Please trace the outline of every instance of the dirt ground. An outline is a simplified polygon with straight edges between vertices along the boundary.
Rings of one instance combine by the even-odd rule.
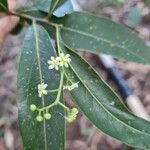
[[[5,45],[2,51],[0,51],[0,150],[22,150],[22,145],[17,123],[17,115],[16,92],[16,85],[17,67],[18,55],[20,51],[20,47],[21,43],[20,40],[23,36],[22,32],[19,36],[15,36],[9,35],[5,43]],[[77,120],[73,123],[67,125],[67,133],[66,150],[132,150],[133,148],[127,146],[107,136],[100,132],[94,127],[91,124],[83,114],[79,114]],[[130,10],[135,6],[139,9],[142,16],[141,22],[134,28],[130,26],[130,28],[135,30],[139,35],[142,38],[150,45],[150,9],[140,0],[133,0],[132,2],[127,1],[119,7],[109,6],[98,6],[92,10],[90,9],[91,12],[98,15],[104,15],[110,18],[115,21],[129,26],[129,23],[127,19],[127,15]],[[116,63],[130,87],[132,88],[134,93],[138,96],[144,105],[150,115],[150,66],[141,65],[133,63],[129,63],[122,60],[116,60]],[[112,86],[114,90],[118,91],[117,90],[113,82],[109,78],[105,70],[97,56],[89,53],[82,53],[82,56],[86,58],[103,78]],[[66,93],[65,97],[67,102],[70,106],[74,105],[70,98]]]

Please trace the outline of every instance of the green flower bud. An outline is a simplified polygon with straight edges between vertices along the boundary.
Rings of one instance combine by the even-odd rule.
[[[74,107],[74,108],[71,109],[71,113],[76,115],[77,113],[78,115],[78,109]]]
[[[37,108],[36,105],[32,104],[30,106],[30,110],[34,112]]]
[[[36,119],[38,122],[42,122],[43,121],[43,117],[40,115],[39,114],[36,118]]]
[[[71,123],[72,122],[76,119],[76,115],[69,115],[66,117],[64,118],[68,121],[67,122]]]
[[[51,118],[51,114],[50,113],[46,113],[45,115],[44,113],[44,118],[48,120]]]

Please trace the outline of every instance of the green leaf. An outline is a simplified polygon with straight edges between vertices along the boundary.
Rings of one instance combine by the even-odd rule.
[[[7,0],[1,0],[0,3],[0,13],[2,11],[6,11],[7,9]]]
[[[36,0],[35,2],[35,6],[41,11],[45,12],[46,13],[52,14],[58,17],[61,17],[65,15],[66,14],[68,14],[72,12],[73,11],[73,7],[71,1],[72,0],[42,0],[44,1],[38,0],[38,1]]]
[[[58,17],[62,17],[66,15],[67,14],[69,14],[73,12],[73,8],[72,4],[70,0],[67,0],[64,4],[58,7],[53,13],[54,16]]]
[[[117,6],[123,2],[124,1],[116,0],[102,0],[102,3],[105,5],[113,5]]]
[[[134,147],[137,147],[146,149],[150,149],[150,123],[147,121],[137,117],[130,113],[128,110],[116,95],[110,88],[98,75],[92,68],[89,64],[73,51],[68,48],[62,50],[66,54],[70,54],[72,60],[70,66],[66,71],[66,75],[69,81],[75,83],[75,82],[79,82],[79,87],[71,91],[71,94],[76,103],[92,123],[99,129],[105,133],[125,143]]]
[[[49,71],[47,62],[51,56],[56,56],[55,51],[52,46],[50,37],[43,27],[39,25],[33,24],[28,30],[25,37],[23,44],[22,53],[20,58],[18,74],[17,91],[17,97],[19,113],[19,123],[21,134],[23,141],[24,145],[24,149],[31,150],[64,150],[64,134],[65,122],[63,117],[64,115],[64,111],[61,107],[57,106],[53,108],[50,112],[52,117],[49,121],[45,120],[40,123],[34,120],[37,115],[37,112],[30,112],[30,105],[33,104],[40,108],[50,105],[54,101],[56,97],[56,93],[52,93],[45,96],[41,98],[39,98],[37,89],[37,85],[43,82],[48,84],[47,89],[56,89],[59,85],[60,75],[58,71]]]
[[[37,8],[33,7],[31,8],[20,8],[17,10],[17,14],[18,13],[21,15],[25,15],[33,17],[33,19],[36,18],[44,18],[48,15],[47,14],[38,10]]]
[[[50,12],[52,12],[62,5],[67,1],[69,0],[52,0],[50,10]]]
[[[63,24],[63,26],[61,34],[63,42],[72,48],[75,49],[82,51],[89,51],[98,54],[102,53],[106,54],[110,54],[117,58],[122,58],[131,61],[146,64],[150,64],[150,47],[147,46],[141,39],[137,37],[137,35],[130,30],[105,18],[91,15],[86,13],[85,13],[76,12],[59,19],[55,18],[53,21],[58,23]]]
[[[50,9],[51,5],[51,4],[53,0],[41,0],[43,1],[39,0],[35,0],[35,2],[34,3],[37,8],[41,11],[48,13]],[[58,0],[54,0],[56,1]]]

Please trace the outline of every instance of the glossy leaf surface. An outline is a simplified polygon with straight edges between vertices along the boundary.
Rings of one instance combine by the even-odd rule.
[[[18,80],[17,85],[18,91],[17,96],[19,112],[19,124],[24,145],[24,149],[31,150],[50,150],[54,149],[59,150],[64,150],[64,132],[65,124],[63,116],[64,115],[64,111],[61,107],[57,106],[50,110],[52,117],[50,120],[45,120],[39,123],[35,119],[38,113],[30,111],[30,105],[33,104],[40,108],[46,106],[50,104],[54,101],[56,97],[56,93],[51,93],[41,98],[38,96],[38,92],[37,88],[38,84],[43,82],[48,84],[47,89],[56,89],[59,85],[60,75],[58,71],[49,70],[47,62],[51,56],[56,56],[55,51],[51,43],[51,39],[45,29],[41,26],[34,24],[28,30],[25,37],[23,44],[22,53],[20,58],[18,74]]]
[[[19,14],[24,16],[33,17],[33,19],[36,18],[46,18],[47,16],[47,14],[38,10],[37,8],[33,7],[31,8],[27,8],[29,9],[21,8],[23,9],[19,8],[17,11],[18,14],[19,12]]]
[[[58,23],[63,24],[63,26],[61,34],[63,42],[66,44],[70,47],[81,51],[89,51],[98,54],[103,53],[112,55],[117,58],[122,58],[131,61],[146,64],[150,64],[150,47],[147,46],[141,39],[137,37],[137,35],[130,30],[126,28],[119,24],[113,22],[108,19],[102,17],[94,16],[86,13],[82,13],[76,12],[71,14],[59,19],[59,20],[55,18],[54,21]]]
[[[92,68],[91,66],[84,61],[81,57],[71,50],[70,51],[68,48],[63,50],[65,54],[70,54],[72,60],[69,69],[66,69],[66,75],[69,81],[73,83],[78,82],[79,82],[79,87],[71,91],[71,94],[76,103],[92,123],[99,129],[105,133],[125,143],[134,147],[137,147],[146,149],[150,149],[150,142],[149,144],[150,136],[150,124],[149,122],[135,116],[128,111],[128,110],[116,95],[110,88],[97,74]]]

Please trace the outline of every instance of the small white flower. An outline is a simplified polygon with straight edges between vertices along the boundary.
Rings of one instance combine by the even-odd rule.
[[[49,67],[49,69],[54,69],[58,70],[59,68],[59,62],[60,58],[59,57],[53,58],[55,57],[51,57],[51,60],[48,61]]]
[[[59,65],[61,66],[65,66],[67,68],[70,66],[68,65],[71,61],[70,55],[68,54],[64,55],[64,53],[61,53],[59,57],[59,62],[60,60]]]
[[[40,83],[42,84],[38,84],[38,89],[39,97],[42,97],[42,95],[46,95],[47,93],[47,91],[45,90],[48,85],[44,83]]]
[[[78,88],[78,86],[79,82],[77,82],[69,86],[64,86],[64,89],[66,89],[70,91],[76,88]]]

